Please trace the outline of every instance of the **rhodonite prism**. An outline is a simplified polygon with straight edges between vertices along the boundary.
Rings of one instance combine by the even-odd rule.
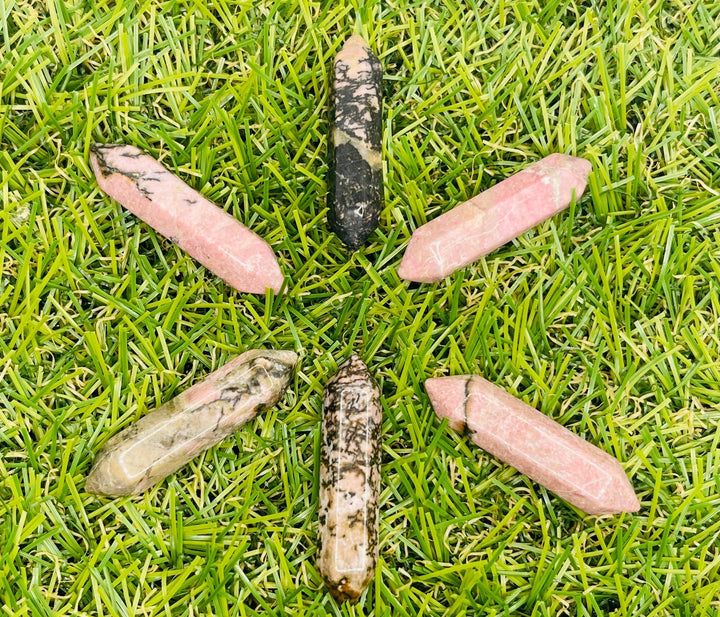
[[[273,251],[264,240],[169,171],[156,160],[133,146],[125,145],[96,144],[92,148],[90,160],[100,188],[132,213],[178,245],[182,249],[238,291],[262,294],[269,288],[278,293],[282,287],[283,276]]]
[[[193,386],[110,439],[98,455],[85,485],[86,492],[114,496],[137,494],[152,486],[187,463],[194,457],[218,443],[261,412],[275,404],[285,392],[297,361],[297,355],[291,351],[252,350],[242,354],[211,374],[203,381]]]
[[[640,504],[620,463],[614,458],[497,386],[478,376],[455,376],[427,380],[425,384],[432,406],[439,417],[448,419],[450,427],[459,432],[466,433],[474,443],[583,511],[595,515],[638,511]]]
[[[330,133],[328,137],[328,191],[327,196],[329,226],[350,249],[354,250],[360,247],[377,226],[382,204],[382,69],[379,61],[362,37],[355,35],[350,37],[335,58],[333,88],[331,95],[331,110]]]
[[[355,602],[367,587],[372,579],[378,558],[378,518],[380,478],[382,408],[379,389],[362,360],[355,353],[326,384],[323,408],[320,464],[318,569],[335,600]]]
[[[398,272],[403,279],[419,282],[433,282],[438,281],[489,253],[567,207],[573,199],[579,199],[585,189],[591,168],[590,162],[585,159],[561,154],[551,154],[420,227],[414,232],[402,259]]]

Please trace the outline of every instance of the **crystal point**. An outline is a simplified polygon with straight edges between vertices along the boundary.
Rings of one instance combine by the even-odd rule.
[[[285,391],[297,361],[297,354],[288,351],[252,350],[242,354],[211,374],[203,381],[193,386],[110,439],[99,453],[85,484],[85,490],[91,493],[115,496],[137,494],[142,492],[176,471],[197,455],[215,445],[264,410],[275,404]]]
[[[382,411],[379,389],[362,360],[354,354],[327,383],[324,396],[320,468],[318,569],[335,600],[355,602],[369,585],[374,573],[378,557],[378,520],[380,473]]]
[[[586,159],[560,154],[551,154],[420,227],[413,233],[398,270],[399,276],[407,280],[419,282],[436,282],[482,257],[567,207],[574,198],[579,199],[585,188],[592,165]]]
[[[329,226],[351,250],[356,250],[362,245],[377,226],[382,205],[383,188],[382,181],[382,69],[379,61],[363,38],[358,35],[352,35],[335,58],[333,86],[331,97],[331,128],[328,140],[328,189],[327,198]]]
[[[178,246],[238,291],[262,294],[269,288],[278,293],[283,285],[283,276],[273,251],[264,240],[169,171],[155,159],[130,145],[95,144],[92,149],[90,160],[100,188],[128,210]]]
[[[459,432],[467,432],[470,439],[484,450],[515,468],[546,488],[585,512],[596,515],[638,511],[640,504],[620,463],[614,458],[502,389],[479,376],[455,376],[427,380],[425,384],[432,406],[439,417],[448,419],[449,426]]]

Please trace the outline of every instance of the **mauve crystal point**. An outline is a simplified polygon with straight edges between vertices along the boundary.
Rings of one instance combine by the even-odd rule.
[[[268,243],[224,210],[214,204],[160,164],[157,160],[132,145],[94,143],[91,147],[90,162],[100,188],[124,207],[164,236],[170,239],[191,256],[238,291],[259,294],[264,294],[268,288],[279,294],[284,281],[277,259]]]
[[[453,376],[426,380],[425,384],[431,403],[438,417],[447,419],[453,429],[466,435],[478,446],[516,469],[586,513],[596,515],[638,511],[640,504],[621,464],[611,456],[497,386],[478,376]]]
[[[462,412],[465,399],[465,392],[464,390],[465,378],[461,376],[459,377],[452,377],[432,378],[425,380],[425,387],[432,406],[436,414],[440,418],[447,418],[451,428],[458,431],[462,430],[463,423]]]
[[[482,257],[568,207],[573,198],[578,200],[584,191],[591,168],[590,162],[585,159],[563,154],[551,154],[416,229],[411,238],[398,269],[399,277],[410,281],[429,283],[439,281]]]

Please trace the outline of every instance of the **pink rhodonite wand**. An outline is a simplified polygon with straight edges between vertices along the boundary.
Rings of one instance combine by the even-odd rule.
[[[455,376],[427,379],[425,386],[436,414],[441,418],[448,418],[450,427],[459,432],[466,432],[474,443],[588,514],[596,515],[638,511],[640,504],[620,463],[614,458],[502,389],[479,376]]]
[[[90,161],[100,187],[106,193],[161,234],[174,242],[182,249],[238,291],[262,294],[269,288],[278,293],[282,287],[283,275],[271,247],[264,240],[169,171],[155,159],[131,145],[97,144],[92,147]]]
[[[438,281],[489,253],[569,206],[573,199],[579,199],[586,186],[591,164],[588,160],[563,154],[552,154],[531,165],[420,227],[413,233],[398,270],[399,276],[407,280],[419,282],[433,282]]]

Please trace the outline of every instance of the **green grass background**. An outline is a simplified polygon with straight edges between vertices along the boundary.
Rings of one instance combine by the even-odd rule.
[[[131,0],[1,0],[0,5],[0,454],[0,615],[179,615],[713,616],[720,613],[720,59],[720,4],[682,0],[478,2],[388,0],[381,2]],[[303,362],[285,401],[139,498],[101,499],[83,492],[84,477],[106,439],[247,348],[296,348]],[[338,607],[323,587],[315,566],[320,411],[323,383],[352,349],[360,352],[381,384],[384,400],[380,559],[374,582],[357,607]],[[587,517],[449,431],[433,414],[421,384],[428,376],[480,373],[621,460],[643,504],[639,514]],[[271,243],[290,282],[278,299],[238,294],[99,191],[87,162],[92,141],[139,145]],[[587,157],[594,164],[588,190],[577,205],[441,283],[412,286],[396,276],[400,257],[414,228],[547,154],[558,151]],[[332,57],[353,30],[365,34],[385,66],[385,207],[378,230],[364,250],[350,255],[327,229],[325,203],[328,78]]]

